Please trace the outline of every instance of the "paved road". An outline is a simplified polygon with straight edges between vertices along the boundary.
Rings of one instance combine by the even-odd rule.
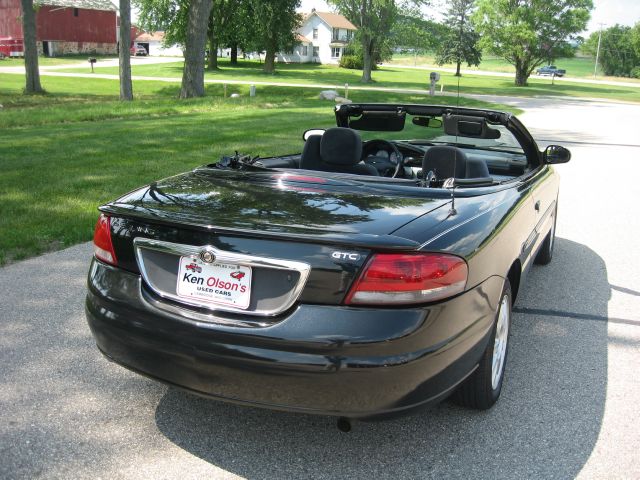
[[[131,57],[130,61],[132,66],[136,66],[153,64],[172,63],[185,60],[181,57],[148,56],[146,57]],[[86,60],[82,61],[71,61],[67,64],[49,65],[39,65],[40,73],[62,69],[77,68],[81,68],[85,66],[90,70],[90,66]],[[0,63],[0,73],[15,73],[24,74],[25,70],[23,65],[8,65]],[[119,67],[119,60],[116,56],[115,58],[99,59],[94,67]]]
[[[384,422],[357,424],[349,435],[339,432],[331,419],[237,407],[204,400],[162,386],[107,362],[96,350],[83,316],[83,299],[90,246],[83,245],[0,268],[0,478],[253,478],[552,478],[640,478],[640,376],[636,373],[640,360],[640,217],[637,212],[640,142],[634,132],[639,120],[638,106],[557,99],[544,106],[534,100],[502,99],[520,103],[526,111],[523,117],[545,141],[572,140],[573,162],[559,167],[563,180],[556,252],[552,265],[534,268],[517,302],[506,381],[500,402],[490,412],[476,413],[445,403],[425,413]]]
[[[267,81],[237,80],[225,79],[205,79],[204,84],[254,85],[259,86],[274,86],[319,89],[335,89],[340,93],[344,93],[344,84],[340,85],[324,83],[298,83]],[[429,89],[415,89],[356,85],[348,84],[348,91],[375,91],[415,95],[416,94],[428,96]],[[546,103],[553,102],[559,97],[553,96],[519,97],[508,97],[493,95],[483,95],[467,94],[466,96],[487,101],[498,101],[498,99],[507,99],[510,104],[526,105],[528,99],[536,99]],[[118,81],[120,76],[113,74],[60,72],[51,69],[41,72],[41,76],[49,76],[75,78],[105,79]],[[162,77],[133,75],[131,80],[140,81],[151,81],[171,83],[181,83],[181,77]],[[613,102],[606,99],[575,98],[569,105],[573,106],[574,102],[595,101],[607,103]],[[22,71],[16,67],[0,68],[0,73],[18,74],[23,75]],[[447,91],[443,92],[436,92],[437,96],[457,97],[459,95],[454,91]],[[618,103],[623,102],[612,101]]]
[[[342,94],[344,90],[344,84],[339,85],[327,83],[292,83],[288,82],[215,79],[208,78],[204,80],[205,84],[253,85],[260,86],[275,86],[320,89],[336,89]],[[79,78],[105,79],[119,81],[119,76],[115,74],[62,72],[58,70],[78,67],[78,63],[71,65],[62,65],[41,67],[40,76]],[[369,86],[358,84],[349,84],[349,90],[362,91],[373,91],[395,93],[428,95],[429,88],[402,88]],[[144,57],[140,58],[132,58],[132,65],[175,62],[181,59],[176,57]],[[167,77],[132,75],[132,81],[154,81],[172,83],[181,83],[181,77]],[[577,83],[596,83],[613,86],[630,86],[640,88],[640,83],[606,81],[584,80],[577,79]],[[18,66],[6,67],[0,66],[0,73],[24,75],[24,67]],[[455,88],[450,91],[437,92],[437,96],[457,96]],[[117,66],[117,60],[107,60],[101,63],[100,67],[111,66]],[[483,75],[512,76],[508,74],[489,72],[482,72]],[[469,96],[484,99],[490,95],[467,95]],[[408,68],[423,68],[421,67],[410,67],[391,65],[387,67]],[[537,98],[557,98],[555,97],[533,97]]]
[[[556,77],[554,81],[617,86],[635,87],[640,88],[640,82],[613,80],[602,80],[570,76],[568,77]],[[165,63],[171,63],[183,61],[183,57],[157,57],[131,57],[131,66]],[[384,67],[390,69],[408,69],[454,73],[455,69],[432,66],[416,66],[392,64],[383,64]],[[461,69],[462,74],[488,76],[493,76],[513,78],[514,73],[477,70]],[[77,68],[87,64],[75,62],[70,64],[60,65],[40,66],[41,75],[49,75],[59,69]],[[16,66],[8,67],[0,65],[0,73],[11,73],[24,74],[24,67],[20,66]],[[118,67],[118,58],[113,59],[99,60],[95,67]],[[138,79],[145,79],[142,76]]]
[[[209,84],[249,85],[266,86],[275,86],[320,89],[339,89],[341,94],[344,90],[344,84],[340,85],[333,84],[311,83],[313,84],[266,81],[235,80],[227,79],[205,79],[204,83]],[[40,76],[70,77],[68,78],[85,78],[119,80],[119,76],[114,74],[102,74],[98,73],[92,74],[75,73],[48,70],[40,72]],[[349,90],[377,91],[399,93],[428,95],[428,89],[411,89],[354,85],[349,85]],[[131,80],[138,81],[152,81],[172,83],[181,83],[181,77],[161,77],[133,75]],[[15,67],[8,67],[4,68],[0,67],[0,73],[18,74],[24,75],[23,71]],[[447,92],[448,95],[456,95],[451,92]]]

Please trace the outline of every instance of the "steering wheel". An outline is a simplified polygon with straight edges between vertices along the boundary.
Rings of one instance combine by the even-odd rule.
[[[393,170],[392,178],[399,177],[400,173],[404,173],[403,162],[403,156],[395,144],[386,140],[380,139],[373,139],[368,141],[363,145],[362,156],[365,161],[367,157],[374,159],[370,163],[379,170],[383,172],[381,176],[387,176],[390,170]],[[375,153],[380,150],[383,150],[389,154],[388,158],[376,156]],[[393,153],[397,159],[395,163],[389,159]]]

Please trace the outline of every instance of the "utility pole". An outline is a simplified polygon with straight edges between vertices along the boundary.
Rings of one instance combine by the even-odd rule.
[[[606,24],[602,23],[599,23],[600,28],[599,30],[599,34],[597,48],[595,63],[594,70],[594,79],[595,79],[597,75],[597,71],[599,56],[601,42],[602,32],[602,27]]]

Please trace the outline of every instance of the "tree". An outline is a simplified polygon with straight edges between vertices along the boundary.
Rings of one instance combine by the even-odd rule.
[[[601,35],[600,46],[600,53],[598,56],[598,61],[605,75],[614,76],[632,76],[632,72],[634,68],[640,66],[640,38],[636,38],[636,34],[640,36],[640,22],[634,27],[621,26],[617,24],[600,32],[593,32],[583,46],[583,51],[591,54],[595,57],[599,38]]]
[[[637,22],[632,28],[630,33],[631,43],[634,50],[639,57],[640,55],[640,22]],[[640,66],[640,63],[637,65]]]
[[[400,11],[390,33],[390,42],[393,48],[410,50],[414,53],[425,53],[436,48],[440,43],[442,38],[448,33],[448,29],[439,23],[425,18],[420,9],[415,6],[408,6]]]
[[[25,91],[26,94],[42,93],[44,91],[40,82],[37,47],[36,42],[36,13],[33,6],[33,0],[21,0],[22,10],[23,38],[23,42],[25,65],[25,76],[26,80]]]
[[[473,17],[476,29],[481,36],[480,46],[505,59],[516,68],[515,86],[526,86],[529,77],[535,68],[542,64],[550,57],[557,57],[574,53],[569,43],[577,38],[577,34],[585,29],[593,6],[592,0],[478,0],[478,7]]]
[[[212,6],[212,0],[191,0],[189,4],[187,27],[185,37],[185,57],[181,89],[180,94],[180,98],[201,97],[205,95],[204,84],[205,49],[207,37],[207,29],[209,21],[209,16]]]
[[[208,69],[218,69],[217,58],[218,60],[218,49],[229,25],[234,12],[238,6],[236,1],[228,0],[213,0],[213,5],[210,16],[208,31],[209,46]]]
[[[439,45],[436,57],[436,64],[441,65],[448,63],[456,63],[456,71],[455,76],[461,76],[460,69],[463,60],[469,66],[473,65],[477,66],[481,63],[482,53],[478,45],[480,35],[475,31],[471,22],[471,16],[475,8],[475,0],[451,0],[445,16],[445,23],[448,27],[448,31],[443,40]]]
[[[390,32],[398,13],[398,9],[394,0],[329,0],[332,4],[336,6],[340,13],[358,28],[357,39],[361,43],[363,58],[363,72],[361,82],[368,83],[372,81],[371,73],[374,59],[390,36]]]
[[[220,45],[235,44],[235,53],[237,58],[237,45],[242,43],[242,35],[250,35],[248,26],[250,22],[247,18],[247,5],[254,0],[212,0],[212,6],[207,27],[207,42],[209,46],[209,68],[217,69],[217,52]],[[133,0],[139,11],[138,25],[147,31],[165,31],[163,44],[168,45],[179,44],[184,46],[186,42],[186,36],[190,3],[189,0]]]
[[[138,24],[142,29],[149,32],[164,31],[164,38],[163,43],[167,45],[179,44],[184,46],[186,41],[186,34],[187,28],[189,7],[190,3],[189,0],[133,0],[139,11]]]
[[[275,73],[275,57],[278,51],[291,51],[296,43],[296,30],[300,26],[301,16],[296,13],[296,9],[300,4],[300,0],[251,0],[247,13],[249,23],[253,28],[251,32],[253,39],[249,38],[245,39],[249,48],[265,52],[265,60],[263,68],[264,73]]]
[[[130,0],[119,0],[120,19],[119,42],[119,65],[120,87],[120,100],[124,100],[129,101],[133,100],[133,96],[130,59],[131,27],[131,7]]]
[[[230,8],[231,12],[226,22],[224,27],[220,32],[219,38],[220,44],[230,49],[230,65],[237,65],[238,49],[241,48],[245,53],[253,46],[257,49],[261,49],[257,45],[253,36],[253,19],[252,14],[253,10],[251,4],[253,0],[235,0]]]

